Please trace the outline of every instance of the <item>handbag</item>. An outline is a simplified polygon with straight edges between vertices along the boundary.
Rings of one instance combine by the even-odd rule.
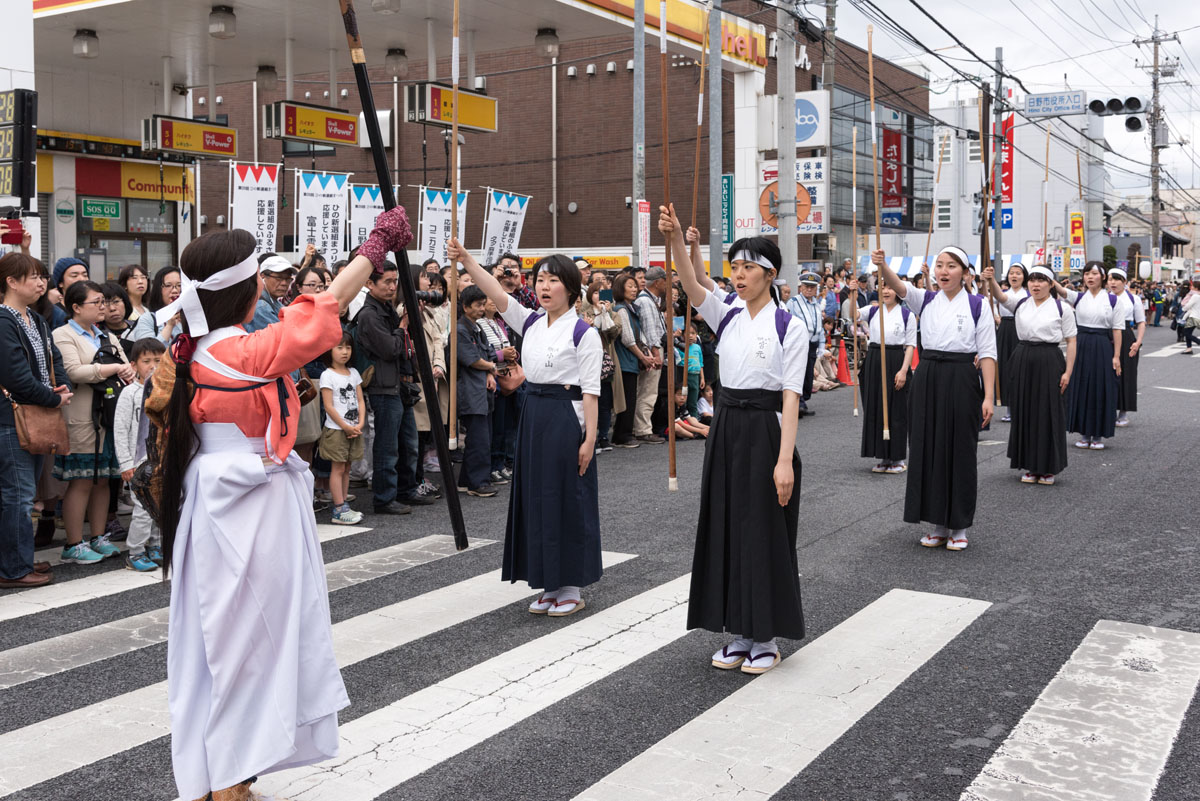
[[[34,405],[25,405],[17,403],[6,389],[0,386],[0,390],[11,404],[20,447],[28,453],[50,455],[66,455],[70,453],[69,439],[65,420],[61,407],[52,408]],[[54,364],[51,351],[47,344],[46,351],[51,387],[55,386]]]
[[[302,406],[308,405],[318,397],[318,391],[308,376],[304,368],[300,368],[300,379],[295,383],[295,387],[299,401]]]
[[[295,445],[304,445],[317,442],[321,434],[320,404],[310,403],[300,408],[296,440]]]
[[[499,391],[504,396],[510,395],[518,389],[526,380],[525,372],[519,362],[506,362],[504,367],[499,368],[496,373],[496,378]]]

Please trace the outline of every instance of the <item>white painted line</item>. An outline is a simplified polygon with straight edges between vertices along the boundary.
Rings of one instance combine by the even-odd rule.
[[[365,527],[347,526],[328,524],[317,523],[319,541],[323,543],[354,534],[365,532],[372,529]],[[35,551],[34,561],[47,561],[52,567],[61,564],[62,546],[53,546]],[[111,543],[118,547],[124,554],[129,548],[125,541]]]
[[[769,799],[988,608],[989,602],[895,589],[783,661],[777,668],[745,685],[579,795],[576,801],[681,801],[718,798]]]
[[[167,638],[168,611],[165,607],[0,652],[0,690],[63,672],[164,642]],[[328,564],[326,568],[328,588],[332,592],[454,555],[457,551],[451,535],[432,535]],[[472,538],[471,549],[495,543],[493,540]]]
[[[0,622],[144,587],[163,582],[162,571],[143,573],[127,569],[105,569],[98,574],[51,584],[47,586],[0,595]],[[322,525],[318,524],[318,533],[321,543],[369,530],[361,527]],[[52,549],[61,561],[61,548]],[[123,560],[124,556],[112,556],[109,560]]]
[[[14,793],[170,734],[166,681],[161,681],[0,735],[0,796]],[[534,595],[526,585],[501,582],[499,569],[341,622],[333,626],[333,642],[339,665],[343,668]],[[603,552],[603,565],[609,567],[637,557],[629,554]]]
[[[1100,620],[961,796],[961,801],[1150,801],[1200,679],[1200,634]]]
[[[1182,354],[1186,347],[1184,343],[1176,343],[1160,349],[1154,352],[1142,354],[1150,358],[1155,358],[1173,356],[1178,354]],[[1193,353],[1192,357],[1200,357],[1200,353]]]
[[[1156,386],[1155,388],[1169,391],[1192,394],[1200,394],[1200,390],[1160,386]]]
[[[691,575],[686,575],[513,649],[342,726],[339,757],[323,764],[262,777],[255,788],[266,795],[300,801],[363,801],[373,799],[409,779],[495,735],[625,667],[686,634],[686,605]]]

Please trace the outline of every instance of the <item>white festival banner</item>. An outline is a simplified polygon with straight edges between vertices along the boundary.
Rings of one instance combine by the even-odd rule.
[[[518,248],[529,196],[490,189],[483,242],[481,263],[486,265],[495,264],[504,253],[516,253]]]
[[[230,227],[245,229],[256,238],[256,253],[276,251],[276,238],[278,230],[278,182],[281,169],[279,165],[264,165],[230,162]]]
[[[385,210],[380,187],[376,185],[352,185],[350,187],[350,211],[349,215],[350,229],[348,245],[351,249],[359,246],[367,239],[374,227],[377,217]],[[394,187],[395,194],[399,196],[399,187]]]
[[[447,263],[446,245],[451,233],[451,191],[421,186],[420,190],[421,196],[421,206],[419,254],[422,260],[433,258],[441,264]],[[468,191],[458,192],[457,204],[458,208],[458,231],[461,240],[465,231]]]
[[[346,256],[346,226],[349,210],[348,195],[346,189],[349,175],[337,173],[320,173],[296,171],[296,246],[298,251],[310,244],[331,263]]]

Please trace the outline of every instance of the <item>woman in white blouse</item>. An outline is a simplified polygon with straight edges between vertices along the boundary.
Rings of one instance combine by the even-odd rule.
[[[1073,307],[1076,313],[1078,337],[1076,362],[1072,380],[1067,389],[1067,430],[1082,435],[1074,446],[1080,449],[1103,450],[1105,446],[1101,439],[1114,436],[1121,361],[1120,357],[1124,319],[1118,308],[1118,298],[1105,290],[1106,267],[1100,261],[1088,261],[1083,270],[1084,292],[1069,291],[1055,282],[1054,287]]]
[[[1073,307],[1051,296],[1054,274],[1045,265],[1036,265],[1028,271],[1028,295],[1024,297],[1002,291],[995,281],[992,267],[984,268],[984,279],[991,283],[993,294],[1010,314],[1019,342],[1012,356],[1005,389],[1013,422],[1008,447],[1011,468],[1025,470],[1021,478],[1022,483],[1054,485],[1056,476],[1067,466],[1065,393],[1070,382],[1075,360],[1077,327]],[[1066,342],[1065,358],[1060,346]]]
[[[464,266],[474,282],[492,301],[511,331],[522,336],[522,361],[526,377],[526,398],[520,414],[502,568],[502,581],[527,581],[532,588],[544,590],[528,611],[561,618],[585,607],[580,590],[602,577],[597,471],[593,459],[597,433],[603,350],[598,331],[576,315],[575,306],[581,295],[581,273],[572,260],[562,255],[546,256],[533,266],[535,293],[542,309],[536,312],[517,303],[489,273],[455,239],[448,242],[448,256]]]
[[[1007,410],[1000,419],[1001,422],[1011,422],[1009,394],[1005,389],[1010,386],[1012,379],[1009,373],[1009,361],[1018,344],[1018,340],[1013,313],[1001,302],[998,312],[1000,320],[997,329],[997,370],[1000,378],[1003,395],[1002,401]],[[1027,288],[1028,273],[1023,264],[1015,263],[1009,268],[1007,275],[1008,289],[1004,294],[1018,301],[1030,294]],[[987,279],[983,280],[985,287]]]
[[[967,254],[953,245],[939,252],[932,275],[938,291],[917,291],[907,284],[887,266],[886,254],[880,249],[871,255],[883,279],[918,317],[923,349],[911,392],[910,461],[903,520],[911,523],[930,522],[935,528],[919,540],[926,547],[942,546],[957,551],[967,548],[966,530],[972,526],[977,502],[977,446],[979,430],[990,422],[993,412],[996,346],[994,321],[983,297],[964,290],[970,268]]]
[[[729,252],[732,281],[739,303],[728,303],[706,288],[681,257],[679,274],[686,296],[717,335],[721,389],[705,450],[687,626],[732,634],[734,640],[711,656],[715,668],[760,675],[781,661],[775,637],[803,638],[804,628],[796,552],[801,464],[795,446],[800,401],[807,362],[808,330],[779,305],[773,284],[782,260],[777,246],[763,237],[748,237],[735,242]],[[660,207],[659,230],[672,241],[673,252],[687,254],[683,229],[673,211]]]
[[[885,285],[879,290],[884,311],[873,305],[863,314],[869,329],[869,342],[866,358],[859,372],[863,403],[863,424],[860,456],[880,460],[871,471],[877,473],[899,474],[906,471],[908,400],[907,381],[916,345],[917,317],[908,307],[899,304],[895,291]],[[883,426],[880,329],[883,322],[886,346],[887,398],[889,417],[889,440],[883,437]]]
[[[1121,355],[1121,369],[1119,374],[1117,407],[1118,415],[1114,426],[1121,427],[1129,425],[1128,412],[1137,411],[1138,366],[1140,359],[1140,351],[1146,328],[1146,319],[1143,298],[1129,290],[1125,271],[1119,268],[1112,268],[1108,275],[1108,287],[1110,292],[1118,298],[1117,309],[1122,315],[1123,322]]]

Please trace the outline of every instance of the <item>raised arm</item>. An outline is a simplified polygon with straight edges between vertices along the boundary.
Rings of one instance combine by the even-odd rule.
[[[684,237],[684,231],[676,215],[672,204],[670,208],[660,205],[660,218],[658,226],[661,233],[666,237],[670,239],[673,252],[678,253],[687,253],[688,249]],[[693,270],[682,270],[678,271],[685,293],[689,298],[700,299],[713,285],[712,280],[708,278],[708,288],[701,283],[698,275],[703,273],[703,265],[698,269],[693,261]]]
[[[993,297],[1001,304],[1006,304],[1008,297],[1001,289],[1000,285],[996,282],[994,274],[994,267],[990,264],[984,267],[981,273],[981,277],[988,287]]]
[[[695,276],[699,284],[709,291],[713,291],[716,286],[705,269],[700,248],[700,233],[696,228],[688,227],[686,237],[690,246],[689,254]]]
[[[404,248],[413,239],[405,210],[398,206],[379,215],[374,228],[366,241],[361,245],[355,258],[339,272],[326,291],[337,299],[340,311],[345,311],[351,302],[359,293],[375,269],[381,269],[389,253]]]
[[[471,276],[473,281],[493,302],[498,312],[502,314],[507,310],[510,298],[496,278],[483,268],[458,240],[452,239],[447,242],[447,257],[453,261],[457,261],[465,267]]]
[[[888,265],[885,251],[881,250],[872,251],[871,261],[878,267],[881,278],[896,292],[898,298],[903,299],[907,296],[907,285]]]

